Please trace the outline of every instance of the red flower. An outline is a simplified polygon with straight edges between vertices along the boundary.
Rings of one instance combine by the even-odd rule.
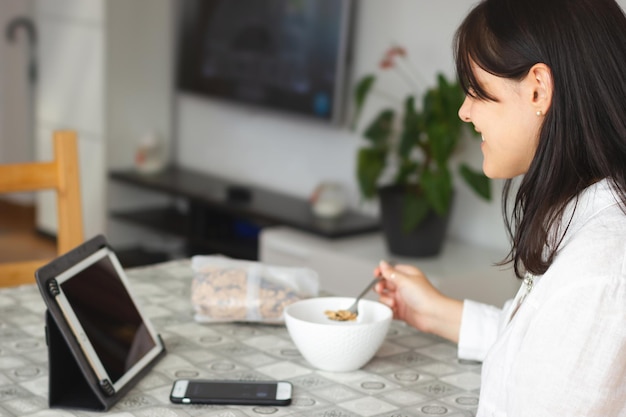
[[[385,54],[379,65],[381,69],[389,69],[394,67],[395,63],[395,59],[397,56],[402,57],[406,57],[407,54],[405,48],[398,46],[393,46],[388,49]]]
[[[379,65],[382,70],[386,69],[393,68],[394,64],[394,60],[393,59],[389,57],[385,57],[380,63]]]
[[[390,48],[387,53],[387,55],[392,56],[398,56],[405,57],[407,54],[405,48],[399,46],[395,46],[395,47]]]

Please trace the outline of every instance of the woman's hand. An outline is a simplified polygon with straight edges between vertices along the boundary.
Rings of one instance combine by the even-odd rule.
[[[435,334],[458,343],[459,332],[463,306],[462,301],[446,297],[433,286],[420,269],[409,265],[398,265],[394,267],[382,260],[374,271],[375,275],[385,278],[375,285],[375,290],[379,295],[379,301],[391,308],[394,314],[394,318],[402,320],[421,331]]]

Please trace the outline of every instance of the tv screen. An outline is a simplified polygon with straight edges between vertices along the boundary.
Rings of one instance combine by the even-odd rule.
[[[179,55],[177,72],[179,91],[232,100],[308,116],[334,123],[341,121],[344,80],[346,71],[351,15],[351,0],[184,0],[180,2],[178,49]]]

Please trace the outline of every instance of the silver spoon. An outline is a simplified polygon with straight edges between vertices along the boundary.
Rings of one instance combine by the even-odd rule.
[[[346,309],[348,311],[357,317],[358,313],[358,304],[361,298],[367,294],[368,292],[381,278],[377,277],[375,277],[367,286],[362,292],[362,293],[358,295],[352,305]]]

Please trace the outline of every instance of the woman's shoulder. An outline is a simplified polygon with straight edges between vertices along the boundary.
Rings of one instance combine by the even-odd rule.
[[[578,235],[560,250],[554,261],[543,276],[541,280],[545,287],[547,297],[556,296],[577,297],[577,295],[584,297],[589,296],[593,293],[599,296],[603,294],[624,294],[620,301],[626,310],[626,215],[622,215],[618,221],[598,218],[598,224],[587,227],[579,231]]]
[[[626,313],[626,233],[615,233],[610,237],[604,240],[596,239],[589,240],[580,245],[573,242],[560,253],[547,271],[538,281],[535,297],[532,301],[536,309],[543,312],[542,316],[556,312],[565,313],[575,316],[590,317],[602,316],[610,312],[623,318]]]
[[[626,214],[607,183],[603,182],[588,190],[580,199],[574,215],[567,225],[568,229],[553,262],[544,275],[547,281],[558,288],[586,285],[600,286],[620,284],[626,285]]]
[[[622,203],[609,180],[604,180],[587,188],[572,205],[572,211],[566,212],[561,225],[566,231],[552,266],[560,268],[572,268],[596,271],[603,271],[608,267],[617,265],[623,266],[626,255],[626,203]]]

